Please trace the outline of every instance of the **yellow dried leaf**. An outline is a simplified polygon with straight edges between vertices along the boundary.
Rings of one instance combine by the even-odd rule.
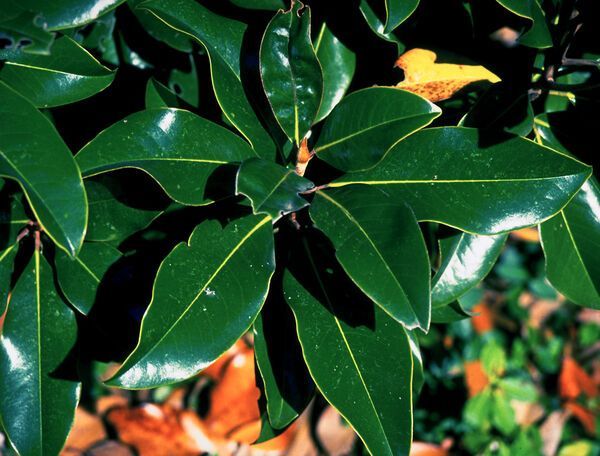
[[[445,64],[435,63],[437,56],[434,51],[416,48],[406,52],[400,56],[395,64],[404,71],[405,79],[396,85],[396,87],[415,93],[433,102],[441,101],[449,98],[467,85],[477,81],[487,80],[493,83],[500,81],[499,77],[482,66],[455,64]]]

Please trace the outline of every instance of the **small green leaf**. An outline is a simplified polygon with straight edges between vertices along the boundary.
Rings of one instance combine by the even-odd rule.
[[[492,392],[488,387],[479,394],[470,398],[465,405],[463,412],[465,422],[477,429],[485,430],[489,429],[492,410]]]
[[[310,212],[316,224],[331,240],[336,249],[336,256],[343,268],[364,293],[392,317],[410,329],[418,327],[426,331],[429,327],[431,310],[430,291],[430,266],[426,246],[418,224],[410,208],[376,188],[365,186],[317,191]]]
[[[323,79],[323,96],[319,110],[316,118],[315,123],[320,121],[327,117],[336,105],[340,102],[347,90],[352,80],[356,67],[356,55],[340,41],[324,23],[321,28],[314,45],[316,54],[322,69]]]
[[[283,429],[295,420],[305,409],[314,395],[315,386],[305,364],[300,346],[298,342],[293,314],[285,302],[279,285],[276,291],[272,289],[263,309],[254,324],[254,343],[256,362],[263,381],[269,422],[276,429]]]
[[[515,419],[515,415],[509,401],[504,392],[500,390],[495,390],[492,395],[493,402],[491,418],[492,422],[496,428],[505,435],[509,435],[514,431],[517,426]]]
[[[429,128],[415,133],[393,147],[376,167],[366,171],[348,174],[333,182],[330,187],[364,184],[380,187],[394,198],[404,200],[410,205],[419,221],[436,221],[471,233],[484,234],[495,234],[539,223],[557,213],[579,189],[591,173],[591,169],[583,163],[523,138],[513,136],[491,137],[474,129],[458,127]]]
[[[71,304],[84,315],[88,314],[94,304],[98,287],[102,279],[112,264],[116,262],[121,256],[120,252],[110,245],[103,243],[95,243],[85,242],[77,256],[72,258],[62,252],[58,252],[55,261],[58,279],[61,289]]]
[[[255,214],[267,214],[275,221],[285,214],[297,211],[308,205],[308,201],[298,195],[315,186],[312,182],[296,174],[293,169],[288,169],[267,160],[253,158],[243,162],[238,171],[236,182],[236,193],[246,195],[250,200]]]
[[[431,321],[433,323],[441,323],[446,324],[451,323],[469,318],[473,316],[473,315],[463,309],[461,305],[458,301],[454,301],[447,304],[440,306],[432,308]]]
[[[171,28],[196,40],[204,46],[210,58],[213,87],[217,100],[229,122],[246,138],[259,156],[268,159],[274,159],[276,155],[276,146],[263,127],[246,96],[241,80],[240,69],[241,47],[247,25],[214,13],[193,0],[149,0],[142,3],[139,7],[148,11]]]
[[[161,214],[164,207],[154,199],[146,205],[139,207],[139,203],[132,197],[131,189],[122,186],[118,180],[108,175],[100,175],[84,181],[88,198],[89,212],[89,219],[86,240],[108,242],[117,244],[132,234],[145,228],[157,217]]]
[[[332,250],[319,233],[312,233],[297,244],[297,253],[292,255],[288,270],[284,274],[284,294],[295,315],[299,339],[310,373],[322,394],[340,413],[362,439],[370,453],[377,456],[408,454],[412,435],[412,393],[411,386],[413,370],[409,340],[403,327],[360,293],[334,259]]]
[[[315,150],[319,158],[343,171],[355,171],[367,169],[377,164],[394,144],[427,125],[440,115],[441,110],[430,102],[412,93],[393,88],[375,87],[357,91],[343,98],[327,118],[317,142]]]
[[[383,32],[385,34],[391,33],[396,28],[410,16],[416,9],[419,3],[419,0],[385,0],[386,14],[386,23]]]
[[[0,176],[16,180],[21,186],[40,224],[48,235],[62,248],[74,255],[81,246],[87,222],[87,209],[86,198],[80,172],[68,148],[50,121],[33,106],[29,101],[0,81],[0,124],[2,128],[0,135]]]
[[[1,251],[0,252],[0,315],[3,315],[6,309],[11,283],[11,279],[13,272],[14,262],[18,249],[17,245],[13,243],[13,245]]]
[[[71,428],[80,392],[80,384],[73,379],[73,373],[67,371],[66,361],[73,351],[77,336],[77,326],[74,314],[60,298],[55,288],[51,266],[36,252],[15,285],[4,323],[0,345],[0,413],[5,434],[20,455],[50,455],[59,453]]]
[[[252,324],[264,302],[274,268],[273,233],[269,217],[249,216],[232,222],[223,230],[217,221],[205,221],[194,230],[188,243],[180,243],[161,264],[155,281],[152,300],[143,319],[138,345],[107,384],[125,388],[149,388],[184,380],[196,374],[213,362],[233,344]]]
[[[432,304],[434,308],[444,306],[457,299],[479,283],[491,270],[501,252],[507,237],[506,233],[493,236],[482,236],[465,233],[459,233],[440,240],[440,247],[442,262],[432,281]]]
[[[298,145],[316,119],[323,93],[323,75],[310,38],[310,8],[305,6],[299,1],[293,1],[290,11],[278,11],[266,28],[261,44],[260,55],[260,67],[263,87],[277,121],[289,139]]]
[[[524,45],[535,48],[547,48],[553,46],[552,38],[546,20],[544,12],[538,0],[497,0],[497,2],[505,8],[518,16],[532,22],[529,29],[519,37],[519,42]]]
[[[506,369],[506,354],[503,348],[496,341],[489,341],[484,347],[481,353],[481,359],[484,370],[488,376],[500,377]]]
[[[212,174],[220,167],[227,164],[240,162],[255,155],[246,142],[228,130],[188,111],[176,109],[152,109],[133,114],[111,126],[98,135],[77,154],[76,159],[84,176],[87,177],[123,168],[135,168],[143,170],[155,179],[172,199],[183,204],[197,205],[205,204],[211,200],[206,193],[207,184]]]
[[[145,96],[145,103],[146,109],[161,108],[177,108],[180,104],[176,94],[167,87],[155,79],[151,78],[147,81]]]
[[[38,55],[16,50],[4,56],[7,60],[0,71],[0,79],[30,100],[36,107],[54,107],[72,103],[90,97],[103,90],[111,84],[115,76],[115,72],[108,69],[95,59],[91,54],[69,37],[63,36],[56,40],[52,47],[49,55]]]
[[[367,0],[360,0],[359,9],[370,29],[380,38],[396,45],[397,54],[399,55],[403,53],[405,49],[404,44],[392,33],[386,33],[384,24],[375,13]]]

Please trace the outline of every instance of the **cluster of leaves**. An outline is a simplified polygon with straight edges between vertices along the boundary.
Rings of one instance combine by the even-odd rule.
[[[539,224],[549,281],[572,302],[600,308],[600,190],[592,172],[585,137],[593,136],[587,109],[596,102],[598,59],[584,31],[592,6],[575,1],[525,2],[498,0],[485,8],[473,1],[445,7],[451,16],[470,23],[471,41],[488,35],[485,28],[506,26],[496,35],[508,48],[497,48],[499,77],[484,68],[435,62],[436,53],[413,48],[427,44],[427,24],[441,14],[428,1],[366,1],[348,7],[351,20],[340,22],[333,6],[274,0],[232,0],[218,4],[193,0],[61,0],[53,3],[29,0],[3,8],[0,17],[0,135],[1,216],[0,295],[4,314],[0,348],[0,414],[5,434],[18,454],[57,454],[65,441],[80,396],[82,373],[92,360],[125,360],[106,384],[133,390],[183,382],[209,366],[241,337],[251,330],[265,398],[260,441],[274,437],[295,421],[318,391],[343,415],[372,454],[407,454],[412,440],[414,396],[424,380],[417,334],[429,331],[431,323],[453,321],[469,316],[459,300],[491,270],[510,231]],[[384,49],[405,73],[405,80],[395,87],[373,62],[373,49]],[[487,371],[502,376],[492,351]],[[506,432],[509,424],[499,416],[493,425]],[[460,33],[455,50],[467,52]],[[367,31],[356,43],[354,26]]]
[[[420,338],[423,355],[429,369],[425,373],[425,391],[415,408],[415,433],[417,439],[432,442],[450,440],[453,449],[475,454],[576,454],[595,455],[600,449],[595,442],[600,423],[597,416],[600,385],[597,341],[600,334],[600,323],[597,310],[581,309],[566,300],[544,281],[544,267],[538,239],[530,235],[526,244],[511,237],[497,264],[482,286],[474,289],[461,298],[462,305],[477,313],[476,317],[446,325],[435,325],[429,333]],[[431,412],[431,405],[438,397],[449,398],[446,407]]]

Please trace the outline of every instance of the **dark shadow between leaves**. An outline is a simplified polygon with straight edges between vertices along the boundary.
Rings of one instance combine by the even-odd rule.
[[[355,285],[345,272],[335,257],[335,251],[329,239],[321,232],[312,226],[298,236],[291,244],[291,254],[287,268],[297,281],[319,302],[335,317],[352,327],[365,326],[371,330],[375,329],[374,303]]]

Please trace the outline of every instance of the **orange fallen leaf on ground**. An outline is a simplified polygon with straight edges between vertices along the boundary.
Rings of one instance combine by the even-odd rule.
[[[598,387],[590,375],[570,356],[565,356],[563,362],[559,379],[559,392],[561,397],[565,399],[577,399],[581,394],[585,394],[588,398],[593,398],[599,395]]]
[[[499,77],[482,66],[440,63],[435,63],[437,56],[434,51],[416,48],[406,52],[399,57],[395,65],[404,71],[405,78],[396,87],[415,93],[433,102],[441,101],[450,98],[457,92],[471,83],[484,80],[494,83],[500,81]]]
[[[162,456],[166,454],[164,449],[168,449],[168,454],[172,456],[192,456],[204,452],[215,452],[216,448],[213,442],[208,438],[206,428],[194,412],[183,410],[176,410],[167,405],[146,404],[136,408],[122,407],[114,408],[107,413],[106,419],[115,429],[121,441],[133,447],[141,456]]]
[[[468,391],[469,397],[473,397],[485,389],[489,384],[489,380],[483,369],[481,361],[476,360],[474,361],[468,361],[464,363],[465,375],[465,381]]]
[[[83,453],[94,444],[107,438],[107,434],[101,419],[98,415],[94,415],[80,407],[76,411],[73,428],[69,435],[61,454],[65,456],[72,454],[79,454]]]

